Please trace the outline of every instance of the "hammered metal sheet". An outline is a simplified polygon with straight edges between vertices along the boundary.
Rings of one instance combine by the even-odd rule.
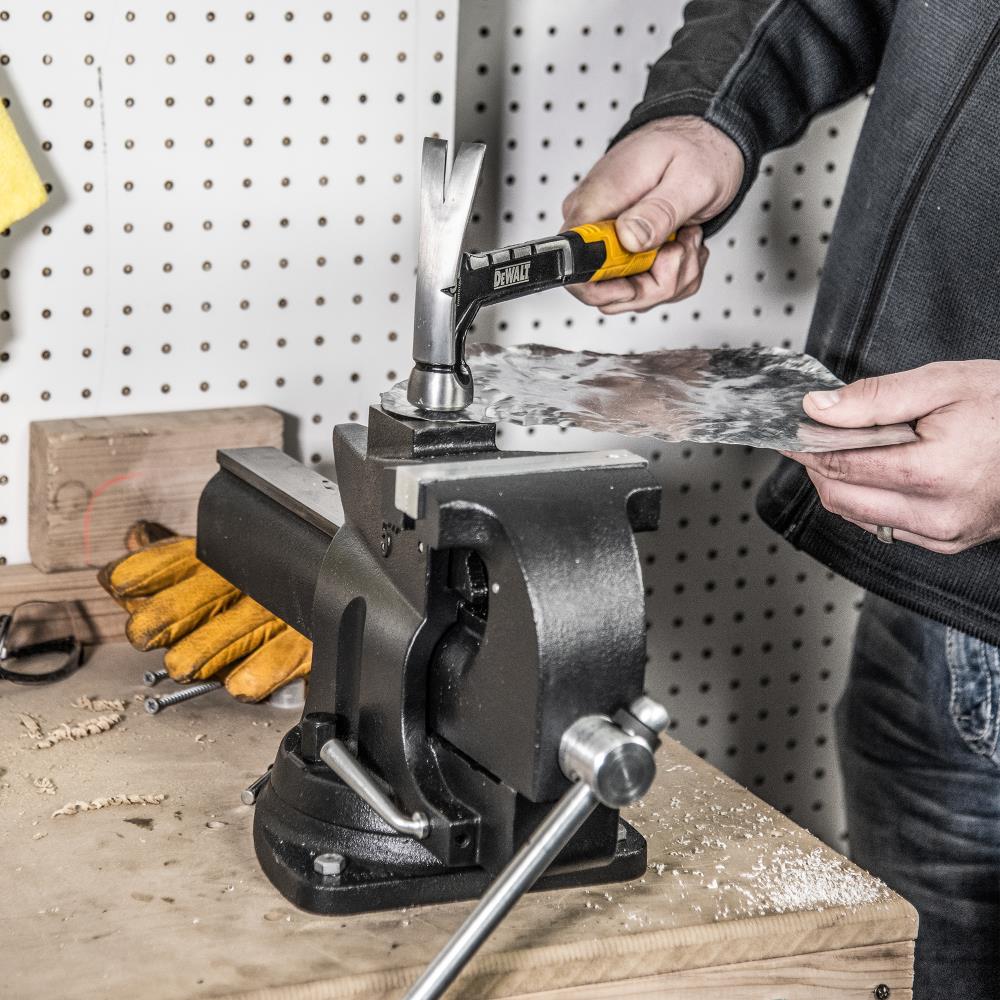
[[[663,350],[625,355],[567,351],[540,345],[499,346],[479,343],[468,350],[467,359],[475,380],[474,404],[460,413],[445,415],[416,410],[406,399],[406,381],[381,394],[382,407],[389,412],[423,418],[519,424],[523,426],[558,425],[677,442],[724,443],[785,451],[818,452],[900,444],[918,440],[908,423],[846,430],[823,425],[804,415],[801,398],[809,391],[838,388],[843,383],[811,356],[777,348],[734,348]]]

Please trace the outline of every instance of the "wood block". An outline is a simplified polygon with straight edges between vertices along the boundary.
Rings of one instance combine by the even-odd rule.
[[[283,418],[272,408],[257,406],[208,410],[42,421],[31,424],[29,486],[29,550],[33,564],[46,572],[99,567],[124,552],[124,538],[129,525],[140,519],[158,521],[180,534],[194,534],[200,491],[217,469],[216,450],[223,447],[282,446]]]
[[[126,614],[97,583],[96,571],[92,569],[46,574],[31,564],[0,566],[0,613],[7,613],[16,605],[30,601],[69,602],[77,621],[79,638],[88,643],[125,640]]]

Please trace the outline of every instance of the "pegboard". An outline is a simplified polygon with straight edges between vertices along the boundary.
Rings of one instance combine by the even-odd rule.
[[[420,146],[423,135],[452,133],[456,66],[457,0],[214,4],[181,0],[157,3],[0,1],[0,91],[51,194],[49,205],[0,238],[0,559],[26,562],[28,423],[37,419],[269,403],[292,417],[291,450],[316,467],[330,463],[333,424],[361,418],[380,391],[410,370]]]
[[[26,561],[27,427],[32,419],[257,403],[273,405],[292,416],[291,451],[326,471],[334,423],[361,418],[376,394],[409,370],[420,139],[427,134],[486,140],[491,153],[469,241],[483,249],[558,231],[561,199],[602,151],[642,92],[647,64],[665,48],[680,16],[680,0],[584,0],[558,5],[512,0],[216,6],[186,1],[140,4],[0,1],[0,90],[52,194],[48,205],[0,240],[0,559]],[[844,832],[830,717],[844,676],[858,593],[772,535],[753,515],[753,494],[774,461],[764,452],[627,442],[648,457],[664,485],[662,530],[641,540],[649,599],[650,687],[672,710],[675,736],[834,844]],[[483,312],[475,335],[512,343],[534,340],[561,346],[622,351],[701,344],[802,344],[833,217],[864,107],[860,100],[817,121],[797,147],[772,155],[740,214],[714,239],[707,281],[696,298],[639,316],[604,317],[558,290]],[[603,441],[582,432],[535,433],[531,448],[593,448]],[[526,435],[506,430],[503,440],[517,446]]]
[[[844,847],[845,830],[831,716],[845,676],[860,593],[771,533],[753,513],[755,492],[775,463],[773,454],[746,449],[652,443],[549,429],[503,431],[505,446],[568,450],[620,445],[646,455],[664,488],[661,530],[639,538],[647,590],[650,689],[671,709],[673,735],[829,842]],[[664,51],[681,20],[681,0],[587,0],[561,5],[463,0],[459,35],[457,133],[489,143],[488,173],[470,232],[470,244],[486,248],[552,234],[561,228],[561,200],[596,160],[642,96],[648,65]],[[761,176],[737,216],[709,242],[711,257],[702,290],[691,299],[638,315],[603,316],[559,289],[481,312],[475,336],[509,344],[535,341],[567,348],[629,352],[663,347],[773,345],[802,348],[835,212],[866,105],[863,98],[817,120],[798,144],[766,158]]]

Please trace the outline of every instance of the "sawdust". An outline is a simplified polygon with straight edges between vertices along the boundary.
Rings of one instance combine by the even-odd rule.
[[[42,730],[37,720],[20,712],[18,717],[21,724],[27,732],[27,735],[35,739],[42,737]]]
[[[65,723],[45,734],[44,738],[37,741],[34,745],[34,749],[47,749],[63,741],[74,741],[105,732],[111,729],[123,720],[124,716],[117,712],[106,715],[102,715],[76,724]]]
[[[888,897],[889,891],[883,883],[845,861],[817,848],[805,852],[797,845],[781,844],[767,863],[762,859],[731,885],[744,899],[751,912],[781,913],[808,910],[821,911],[830,907],[855,907],[867,905]]]
[[[94,698],[87,696],[81,696],[70,703],[72,708],[85,709],[98,712],[106,712],[111,711],[121,713],[125,711],[126,705],[122,699],[115,699],[109,700]]]
[[[647,871],[672,883],[664,891],[696,912],[703,912],[715,921],[843,907],[857,909],[889,898],[889,889],[872,876],[818,844],[804,832],[781,824],[779,815],[752,799],[730,804],[719,801],[714,787],[689,789],[675,785],[667,809],[645,808],[633,820],[648,835],[658,826],[661,839],[666,833],[661,858],[652,858]],[[717,777],[714,784],[725,785],[728,779]]]
[[[120,795],[98,798],[88,802],[82,801],[70,802],[51,814],[51,818],[74,815],[80,812],[91,811],[114,807],[133,805],[159,805],[168,797],[163,794],[154,794],[152,795]]]
[[[56,790],[56,785],[50,777],[44,776],[33,779],[33,785],[43,794],[55,795]]]

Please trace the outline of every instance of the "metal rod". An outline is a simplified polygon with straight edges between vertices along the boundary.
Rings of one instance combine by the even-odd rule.
[[[320,749],[320,758],[389,825],[399,832],[423,840],[429,832],[430,824],[426,814],[415,811],[409,818],[387,797],[376,780],[358,761],[342,742],[336,739],[329,739]]]
[[[240,800],[242,804],[250,806],[255,805],[256,801],[267,782],[270,774],[272,765],[267,770],[240,793]]]
[[[561,799],[486,892],[474,910],[405,996],[404,1000],[437,1000],[457,977],[483,943],[517,902],[541,876],[595,808],[599,801],[585,782],[577,782]]]
[[[159,697],[149,696],[144,699],[144,708],[150,714],[156,714],[165,708],[181,702],[186,701],[222,687],[222,681],[207,681],[201,683],[190,685],[168,695]]]

